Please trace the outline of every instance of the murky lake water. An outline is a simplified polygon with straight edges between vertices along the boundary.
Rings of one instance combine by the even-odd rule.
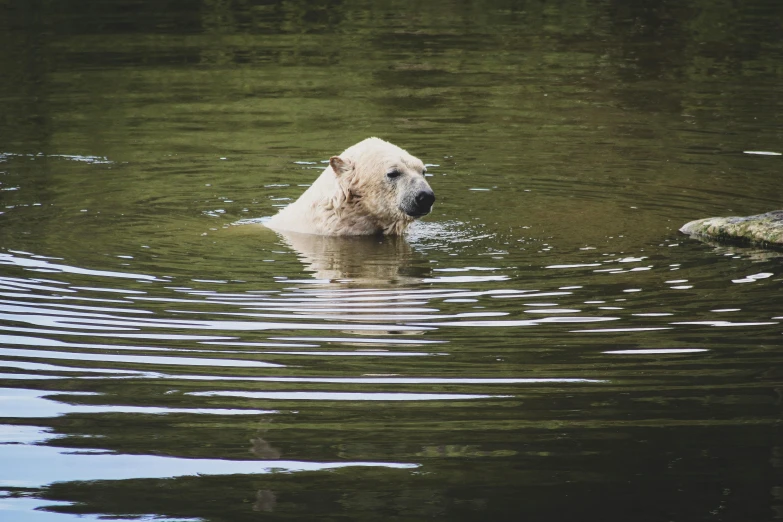
[[[743,151],[783,152],[783,44],[780,2],[659,2],[641,8],[614,2],[339,3],[117,2],[9,3],[0,17],[0,314],[0,520],[19,521],[118,519],[193,520],[606,520],[617,521],[770,520],[783,518],[781,259],[776,251],[699,243],[676,232],[684,222],[705,216],[760,213],[782,207],[781,157]],[[297,197],[333,154],[370,135],[385,137],[426,161],[438,203],[404,240],[281,237],[256,223]]]

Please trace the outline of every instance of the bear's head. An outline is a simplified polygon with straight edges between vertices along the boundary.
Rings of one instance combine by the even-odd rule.
[[[429,213],[435,200],[434,192],[424,177],[426,169],[422,161],[401,148],[378,138],[368,138],[347,149],[339,156],[330,158],[330,165],[337,178],[338,189],[333,201],[334,208],[343,216],[350,219],[362,216],[373,221],[384,234],[401,234],[412,221]]]

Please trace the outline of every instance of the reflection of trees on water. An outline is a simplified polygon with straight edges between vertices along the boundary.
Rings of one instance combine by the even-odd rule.
[[[355,99],[352,114],[395,112],[400,106],[388,103],[404,93],[412,102],[421,97],[441,102],[443,98],[464,97],[475,110],[501,105],[529,109],[530,100],[524,96],[509,96],[508,86],[589,92],[611,101],[607,88],[624,103],[654,112],[701,108],[717,111],[743,110],[759,100],[735,87],[731,97],[703,82],[731,80],[739,85],[753,86],[761,79],[779,78],[782,37],[778,21],[783,17],[783,4],[776,2],[659,1],[642,3],[607,0],[589,3],[562,0],[555,5],[527,1],[514,5],[498,1],[470,2],[443,7],[419,2],[384,4],[365,2],[286,2],[263,5],[250,1],[205,0],[182,9],[164,9],[151,0],[135,2],[132,17],[116,2],[90,2],[90,16],[73,16],[83,10],[82,2],[41,0],[21,3],[0,17],[0,67],[7,81],[0,82],[0,97],[21,102],[7,105],[8,127],[41,141],[42,151],[51,134],[73,129],[53,119],[54,113],[70,109],[88,119],[77,124],[82,128],[105,111],[112,114],[120,128],[128,124],[128,109],[111,104],[119,92],[128,95],[152,88],[169,88],[182,81],[180,67],[249,67],[243,80],[226,82],[226,71],[192,71],[200,100],[244,98],[249,113],[260,114],[274,97],[277,111],[298,112],[293,100],[310,92],[337,95],[344,86],[350,92],[384,91],[386,95]],[[370,65],[378,53],[393,52],[397,59],[384,70]],[[260,69],[281,65],[308,68],[297,71],[277,71],[259,75]],[[677,91],[656,87],[655,81],[677,81]],[[82,76],[86,65],[106,68],[98,75]],[[347,68],[344,72],[321,75],[321,66]],[[81,96],[62,98],[63,89],[79,89]],[[492,81],[480,81],[481,74],[493,74]],[[481,104],[475,96],[475,87],[481,88]],[[470,58],[479,52],[481,61]]]

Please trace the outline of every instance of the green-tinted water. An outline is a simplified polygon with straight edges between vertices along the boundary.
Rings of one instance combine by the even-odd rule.
[[[773,1],[729,2],[497,2],[453,3],[50,1],[0,2],[0,493],[0,520],[16,522],[83,519],[242,520],[609,520],[614,521],[773,520],[783,518],[780,256],[778,252],[698,243],[676,233],[681,224],[703,216],[762,213],[782,206],[781,157],[744,151],[782,152],[783,5]],[[438,199],[434,211],[403,239],[286,238],[251,222],[296,199],[331,155],[372,134],[388,139],[426,161]]]

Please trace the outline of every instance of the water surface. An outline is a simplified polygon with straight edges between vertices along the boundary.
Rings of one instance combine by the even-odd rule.
[[[753,214],[781,207],[780,158],[781,146],[781,5],[761,0],[739,4],[659,3],[635,7],[615,2],[265,3],[200,1],[194,4],[139,2],[31,2],[8,8],[0,20],[0,96],[5,108],[0,124],[0,519],[18,521],[128,519],[235,521],[248,520],[774,520],[783,518],[780,251],[700,243],[676,232],[685,221],[714,215]],[[258,223],[297,197],[324,167],[326,159],[371,134],[388,139],[424,160],[438,198],[434,211],[403,238],[335,239],[278,235]]]

